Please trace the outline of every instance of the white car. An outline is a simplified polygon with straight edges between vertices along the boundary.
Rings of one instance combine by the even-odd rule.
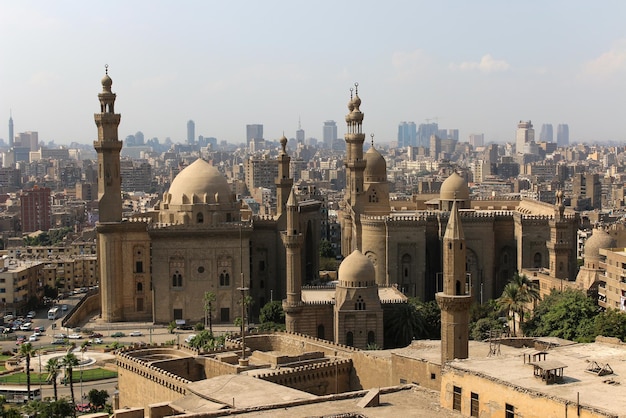
[[[134,331],[129,333],[129,336],[134,337],[138,336],[142,336],[142,333],[139,331]]]
[[[185,340],[184,339],[185,343],[190,343],[193,339],[194,338],[196,337],[196,334],[190,334]]]
[[[38,340],[38,336],[34,334],[30,336],[28,340],[30,342],[34,342]]]
[[[25,331],[31,330],[32,328],[32,323],[30,322],[26,322],[28,323],[25,323],[20,326],[20,330]]]
[[[69,339],[80,339],[83,337],[80,334],[74,333],[68,336]]]
[[[27,318],[31,319],[35,318],[36,314],[36,312],[35,311],[31,311],[27,313]]]

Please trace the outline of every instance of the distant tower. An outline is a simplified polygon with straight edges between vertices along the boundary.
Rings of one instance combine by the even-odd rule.
[[[534,129],[531,121],[520,121],[517,126],[516,137],[516,154],[524,154],[524,145],[531,142],[535,142],[534,133]]]
[[[287,297],[283,302],[283,309],[285,313],[286,325],[286,331],[291,332],[298,332],[298,325],[297,320],[299,315],[302,311],[303,306],[301,298],[301,289],[302,283],[301,276],[302,272],[301,265],[301,248],[303,244],[303,236],[299,229],[299,210],[293,189],[292,188],[286,205],[287,217],[287,222],[286,231],[281,233],[282,240],[286,249],[286,277],[287,281],[286,286]]]
[[[187,143],[190,144],[194,144],[195,140],[195,124],[193,120],[189,120],[187,123]]]
[[[540,136],[540,141],[543,142],[553,142],[553,128],[552,124],[543,124],[541,129]]]
[[[565,147],[569,145],[569,129],[568,124],[559,124],[557,127],[557,146],[560,147]]]
[[[101,107],[101,112],[94,115],[95,122],[98,128],[98,140],[94,142],[94,147],[98,155],[98,184],[99,222],[120,222],[122,217],[121,179],[120,170],[120,153],[123,142],[118,140],[118,128],[121,116],[114,113],[114,106],[116,95],[111,90],[112,81],[108,74],[108,66],[102,82],[103,91],[98,96]]]
[[[464,234],[460,220],[457,203],[455,199],[443,239],[443,291],[436,294],[436,299],[441,309],[441,358],[442,366],[448,361],[455,359],[464,359],[468,357],[469,322],[469,311],[472,300],[471,290],[466,275],[466,248]]]
[[[8,141],[9,147],[13,147],[14,141],[14,128],[12,116],[12,112],[10,110],[9,127],[9,136]]]
[[[305,132],[301,127],[301,123],[299,118],[298,128],[296,131],[296,139],[297,143],[304,143],[305,136]]]
[[[549,220],[550,234],[550,240],[546,244],[549,254],[549,264],[551,277],[555,277],[562,280],[575,279],[576,269],[576,261],[575,252],[577,236],[576,230],[572,228],[572,222],[568,222],[564,215],[565,206],[563,200],[563,192],[559,189],[556,193],[556,202],[554,214],[554,218]]]
[[[324,121],[323,130],[323,142],[325,147],[332,149],[337,138],[337,126],[335,121],[331,120]]]
[[[284,135],[280,138],[281,150],[278,156],[278,176],[275,181],[277,197],[276,212],[277,216],[279,216],[283,213],[290,191],[293,193],[292,188],[293,180],[290,176],[289,170],[290,162],[290,158],[286,150],[287,139]]]

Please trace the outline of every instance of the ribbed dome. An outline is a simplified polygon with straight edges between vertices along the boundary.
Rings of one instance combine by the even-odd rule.
[[[344,259],[339,268],[338,273],[339,281],[343,283],[358,282],[367,283],[365,282],[375,283],[375,268],[369,259],[358,250],[354,250],[349,256]]]
[[[440,200],[469,200],[469,189],[466,180],[456,172],[453,172],[443,183],[440,190]]]
[[[199,201],[204,201],[205,194],[209,197],[206,201],[215,202],[215,195],[219,195],[219,203],[226,202],[232,202],[232,192],[225,177],[214,167],[207,162],[199,158],[179,173],[173,181],[168,192],[172,196],[168,203],[171,205],[178,205],[193,202],[194,194]],[[182,199],[184,194],[187,199]]]
[[[584,249],[584,258],[597,258],[600,256],[599,251],[602,248],[611,248],[615,247],[616,243],[615,239],[602,229],[594,229],[592,235],[586,241]]]
[[[368,149],[365,155],[366,166],[364,172],[364,178],[366,182],[371,182],[386,181],[386,162],[383,156],[373,146]]]

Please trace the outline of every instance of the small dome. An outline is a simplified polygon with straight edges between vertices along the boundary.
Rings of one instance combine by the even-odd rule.
[[[211,197],[219,195],[220,203],[232,202],[232,193],[229,185],[225,177],[214,167],[204,160],[199,158],[179,173],[173,181],[168,192],[171,196],[170,205],[180,205],[184,203],[183,194],[189,199],[194,195],[203,200],[205,194]]]
[[[386,166],[386,162],[383,156],[372,145],[365,155],[366,166],[364,172],[364,178],[366,182],[377,181],[386,181],[386,177],[387,171]]]
[[[358,110],[359,110],[361,104],[361,100],[357,93],[355,96],[353,102],[354,107]]]
[[[375,283],[375,268],[369,259],[358,250],[354,250],[349,256],[344,259],[339,268],[338,273],[338,277],[341,282],[360,282],[364,283],[366,282]]]
[[[110,91],[112,84],[112,79],[107,75],[109,74],[105,74],[101,81],[104,90]]]
[[[454,172],[442,183],[440,190],[440,200],[469,200],[469,189],[466,180],[456,172]]]
[[[594,229],[592,235],[586,241],[584,248],[584,258],[597,258],[600,256],[599,251],[602,248],[611,248],[615,247],[616,243],[615,239],[602,229]]]

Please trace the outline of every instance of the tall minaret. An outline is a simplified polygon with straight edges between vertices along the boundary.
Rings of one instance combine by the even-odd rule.
[[[284,135],[280,138],[281,150],[278,156],[278,176],[275,180],[277,195],[277,203],[276,212],[277,216],[281,215],[285,209],[285,205],[290,194],[289,193],[292,188],[293,180],[290,176],[289,168],[290,164],[290,158],[286,151],[287,139]]]
[[[349,202],[353,208],[358,205],[358,196],[363,195],[363,172],[365,168],[365,162],[363,158],[363,144],[365,139],[365,135],[362,130],[362,124],[364,115],[360,110],[361,100],[358,95],[358,83],[355,83],[354,96],[349,103],[348,107],[350,111],[346,116],[347,132],[344,137],[346,142],[346,160],[345,162],[349,192]]]
[[[297,316],[302,311],[301,288],[302,284],[301,275],[301,249],[303,242],[303,236],[300,231],[299,220],[299,210],[293,189],[292,189],[286,206],[287,216],[287,230],[282,233],[282,238],[286,251],[286,285],[287,297],[283,302],[283,309],[285,313],[286,325],[287,332],[298,332]]]
[[[576,234],[572,229],[572,222],[566,219],[564,215],[565,207],[563,201],[563,192],[560,190],[556,192],[556,205],[554,218],[549,220],[550,234],[550,240],[546,244],[549,254],[549,259],[550,275],[559,279],[569,279],[574,280],[575,269],[571,266],[570,256],[575,245]]]
[[[10,148],[12,148],[14,144],[14,128],[12,116],[12,111],[10,111],[10,115],[8,129],[9,127],[9,133],[8,144]]]
[[[98,155],[98,184],[99,222],[120,222],[122,217],[121,179],[120,170],[120,152],[123,142],[118,140],[118,126],[120,122],[120,114],[114,114],[114,106],[116,95],[111,90],[112,81],[108,74],[108,66],[106,66],[105,75],[102,80],[103,91],[98,94],[101,108],[101,112],[94,115],[95,122],[98,128],[98,140],[94,142],[94,147]]]
[[[455,199],[443,239],[443,291],[436,294],[436,299],[441,309],[441,358],[442,366],[448,361],[455,359],[463,359],[468,357],[469,323],[469,312],[472,301],[470,282],[466,278],[466,248],[464,235],[460,219],[456,200]]]

